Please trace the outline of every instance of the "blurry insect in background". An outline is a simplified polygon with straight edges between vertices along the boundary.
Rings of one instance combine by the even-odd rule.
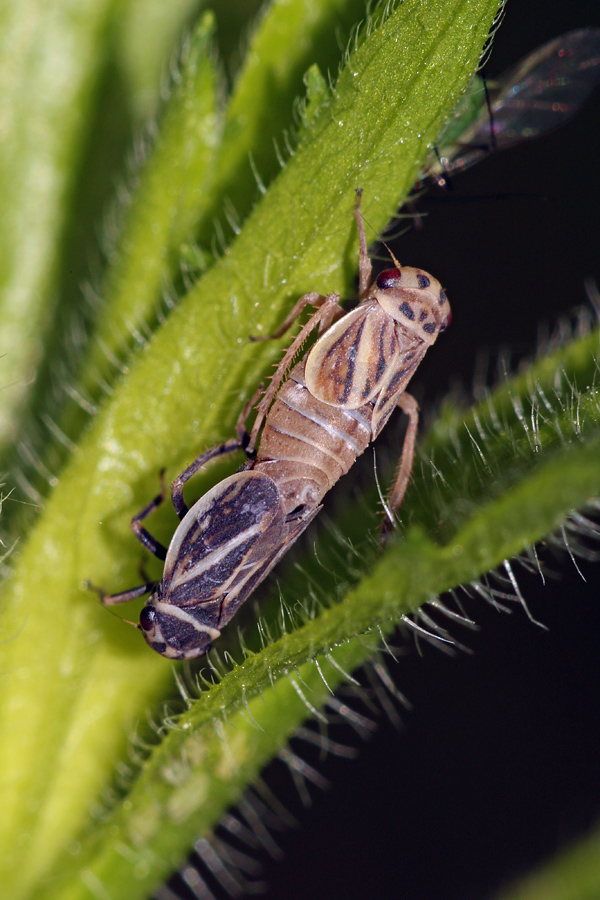
[[[436,142],[437,148],[428,161],[417,187],[433,182],[441,186],[448,186],[448,177],[462,172],[494,152],[546,134],[563,125],[577,112],[600,81],[600,29],[586,28],[567,33],[541,46],[493,82],[485,82],[476,74]]]
[[[382,538],[394,527],[394,515],[403,500],[412,467],[418,423],[418,405],[405,389],[426,352],[452,321],[448,300],[439,282],[422,270],[396,265],[371,281],[372,270],[358,192],[355,215],[360,245],[359,268],[359,305],[345,314],[338,295],[312,292],[301,297],[272,338],[281,336],[297,319],[307,304],[317,308],[287,349],[259,405],[251,434],[246,433],[245,423],[251,403],[245,406],[238,421],[237,437],[203,453],[171,485],[172,504],[181,521],[167,550],[140,524],[164,500],[166,488],[132,519],[132,531],[144,546],[165,563],[162,579],[111,596],[96,588],[104,605],[118,604],[151,593],[140,615],[139,627],[150,647],[167,658],[189,659],[204,655],[234,614],[320,511],[323,497],[379,434],[397,406],[409,417],[397,478],[387,503]],[[183,497],[183,485],[211,459],[239,450],[246,451],[247,461],[238,472],[213,487],[188,510]],[[296,355],[315,327],[321,335],[299,363],[289,370]]]

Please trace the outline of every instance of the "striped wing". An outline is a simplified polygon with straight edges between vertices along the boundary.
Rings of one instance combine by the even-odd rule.
[[[389,377],[390,370],[394,368],[400,352],[400,348],[392,318],[380,308],[379,302],[374,301],[362,304],[334,324],[316,343],[308,354],[305,370],[306,385],[313,396],[334,407],[350,409],[356,409],[373,399]]]
[[[220,610],[225,599],[235,594],[242,601],[258,582],[255,576],[261,573],[266,563],[278,549],[285,534],[284,519],[277,487],[271,478],[249,471],[238,473],[222,481],[205,495],[189,510],[176,531],[167,554],[163,579],[164,600],[182,608],[198,606],[208,610],[213,604]]]
[[[414,337],[411,342],[405,342],[397,360],[395,368],[390,370],[387,381],[383,385],[374,407],[372,421],[372,432],[373,440],[377,437],[385,425],[394,409],[397,405],[400,397],[406,389],[411,378],[424,356],[428,348],[427,344]]]

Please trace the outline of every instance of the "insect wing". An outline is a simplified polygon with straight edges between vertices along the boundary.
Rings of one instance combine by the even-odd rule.
[[[249,576],[243,582],[243,590],[239,589],[229,594],[226,599],[223,607],[219,623],[221,627],[231,619],[239,607],[255,588],[268,574],[288,551],[294,543],[306,529],[323,507],[319,505],[308,511],[303,512],[301,516],[289,522],[278,531],[278,541],[269,541],[269,546],[262,548],[264,552],[257,556]]]
[[[249,471],[237,473],[221,482],[208,492],[189,510],[176,531],[167,554],[163,579],[164,600],[182,608],[199,606],[208,615],[214,605],[215,621],[221,624],[223,609],[235,599],[237,608],[260,578],[255,577],[280,544],[284,518],[278,488],[270,477]]]
[[[428,348],[428,344],[416,341],[413,345],[400,353],[395,368],[391,369],[378,397],[373,411],[372,424],[372,434],[373,440],[377,437],[387,422],[416,369],[422,360]]]
[[[543,135],[564,124],[583,104],[591,92],[600,83],[600,29],[589,28],[568,33],[542,46],[498,79],[499,88],[491,104],[492,118],[485,104],[475,122],[459,138],[465,149],[452,159],[443,158],[444,173],[451,174],[464,170],[489,155],[491,150],[507,148],[525,140]]]
[[[362,304],[334,324],[316,343],[308,355],[305,370],[306,384],[311,394],[321,401],[338,408],[356,409],[368,402],[375,396],[388,376],[390,368],[394,366],[400,351],[393,320],[381,308],[377,302]]]

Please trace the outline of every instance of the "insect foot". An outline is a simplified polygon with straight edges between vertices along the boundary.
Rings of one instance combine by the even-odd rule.
[[[372,269],[360,207],[361,194],[358,190],[355,214],[360,246],[359,265],[359,305],[345,315],[337,294],[310,293],[301,298],[273,336],[281,336],[308,304],[317,309],[289,346],[257,408],[257,415],[250,435],[244,427],[249,405],[242,410],[234,438],[203,453],[171,484],[171,498],[180,523],[167,550],[140,523],[164,501],[164,490],[132,519],[132,530],[140,542],[164,563],[163,579],[116,594],[99,594],[104,606],[122,603],[149,592],[138,626],[151,648],[169,659],[191,659],[204,655],[238,609],[319,513],[323,497],[379,434],[397,406],[409,417],[397,476],[387,503],[383,537],[394,526],[394,515],[402,502],[412,467],[418,423],[418,404],[405,389],[427,350],[452,321],[447,296],[437,280],[421,270],[398,265],[383,272],[371,283]],[[182,496],[185,483],[213,458],[241,449],[248,458],[240,471],[220,482],[188,509]],[[315,344],[290,371],[294,357],[315,327],[320,334]]]

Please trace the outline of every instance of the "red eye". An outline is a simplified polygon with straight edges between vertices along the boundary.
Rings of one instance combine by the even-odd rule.
[[[141,628],[145,631],[151,631],[155,625],[156,619],[156,612],[154,608],[146,606],[140,611],[140,622]]]
[[[399,287],[401,282],[402,274],[401,270],[397,268],[382,271],[378,276],[376,280],[376,285],[380,290],[384,290]]]

